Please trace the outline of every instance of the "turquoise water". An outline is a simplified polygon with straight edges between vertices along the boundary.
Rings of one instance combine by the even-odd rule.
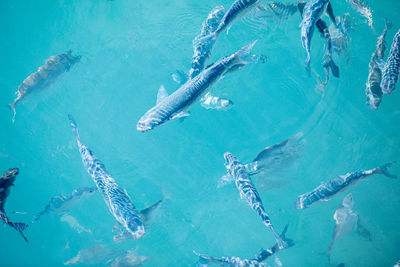
[[[15,230],[7,226],[0,228],[0,266],[61,266],[80,251],[98,243],[114,249],[136,249],[136,254],[151,257],[145,266],[196,266],[197,258],[191,250],[214,256],[236,256],[249,259],[262,248],[269,248],[276,242],[257,216],[240,197],[233,183],[217,189],[218,180],[225,172],[223,154],[228,150],[247,163],[265,147],[302,132],[306,141],[302,157],[293,167],[272,178],[285,185],[273,188],[259,188],[260,195],[278,233],[289,223],[288,235],[296,245],[276,254],[284,266],[335,266],[340,263],[350,266],[391,266],[399,259],[400,235],[399,230],[400,182],[380,175],[370,177],[330,200],[300,211],[293,208],[297,196],[313,189],[322,182],[351,171],[376,167],[386,162],[400,160],[400,139],[398,133],[400,122],[399,89],[384,98],[378,110],[370,110],[365,104],[365,86],[370,58],[376,46],[376,39],[384,28],[383,17],[391,19],[394,26],[388,33],[386,54],[400,23],[400,2],[394,0],[368,1],[373,13],[376,34],[344,0],[331,0],[336,16],[349,11],[358,24],[350,36],[349,63],[343,55],[339,61],[340,79],[332,78],[324,92],[316,89],[316,74],[324,75],[320,60],[324,52],[324,43],[316,30],[312,44],[312,76],[308,76],[304,68],[305,53],[301,45],[298,13],[286,21],[256,30],[243,20],[235,21],[228,35],[221,34],[212,53],[210,63],[257,39],[253,53],[267,56],[267,63],[252,64],[227,76],[213,87],[214,94],[234,100],[234,107],[228,111],[205,110],[197,103],[191,110],[192,115],[183,122],[174,121],[143,134],[136,130],[137,120],[156,103],[157,90],[162,83],[171,94],[178,86],[170,77],[176,69],[188,71],[193,52],[192,39],[199,33],[202,22],[215,5],[231,6],[232,0],[208,1],[120,1],[0,1],[1,50],[0,109],[0,171],[17,166],[20,171],[6,204],[6,210],[12,221],[29,223],[37,212],[41,211],[53,196],[70,194],[75,188],[95,185],[83,166],[67,117],[68,112],[73,114],[79,125],[82,142],[92,149],[121,187],[125,188],[139,209],[149,206],[165,195],[165,201],[156,214],[146,235],[140,240],[114,243],[111,229],[116,222],[98,193],[80,202],[70,212],[90,233],[78,233],[55,214],[46,215],[24,231],[30,242],[26,244]],[[15,124],[11,123],[12,113],[5,104],[12,102],[19,85],[51,56],[62,53],[69,49],[82,56],[82,60],[48,88],[32,95],[18,105]],[[333,214],[346,194],[351,192],[355,202],[354,209],[372,235],[371,242],[352,232],[339,239],[332,250],[330,262],[322,253],[328,248],[335,223]],[[391,167],[391,172],[400,175],[399,164]],[[274,267],[276,260],[272,257],[266,262]]]

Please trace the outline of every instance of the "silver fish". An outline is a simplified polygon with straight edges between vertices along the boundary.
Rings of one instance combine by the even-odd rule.
[[[145,132],[170,120],[189,116],[188,109],[202,97],[210,88],[213,84],[227,73],[242,67],[253,61],[253,58],[249,54],[255,43],[254,41],[253,43],[244,47],[234,54],[226,58],[221,59],[203,71],[193,79],[189,80],[172,94],[168,96],[167,92],[163,86],[160,87],[157,97],[157,104],[143,115],[137,124],[137,131]]]
[[[395,35],[393,40],[387,61],[383,70],[383,74],[381,84],[382,92],[385,94],[390,94],[394,90],[400,74],[400,28]]]
[[[106,170],[104,164],[102,164],[88,147],[81,143],[76,122],[71,115],[68,115],[71,126],[75,135],[84,166],[93,179],[99,191],[103,197],[111,213],[115,218],[120,226],[122,226],[118,235],[113,237],[115,241],[133,238],[141,238],[145,233],[145,224],[148,224],[151,216],[154,211],[161,204],[162,199],[151,206],[141,211],[138,211],[125,190],[121,188]]]
[[[39,68],[36,72],[28,76],[19,87],[17,93],[17,97],[13,102],[8,105],[14,113],[13,118],[13,123],[15,118],[16,112],[16,104],[20,101],[27,95],[33,92],[47,87],[56,80],[59,76],[65,72],[68,72],[72,65],[80,61],[81,56],[73,56],[71,49],[65,53],[53,56],[46,60],[45,64]]]
[[[377,110],[382,100],[382,94],[383,96],[381,85],[382,75],[382,71],[384,63],[384,55],[386,46],[385,45],[385,39],[387,32],[391,27],[392,25],[389,21],[385,20],[385,28],[383,32],[380,37],[378,37],[377,45],[375,50],[371,58],[369,65],[369,72],[368,79],[366,85],[366,95],[367,99],[366,104],[372,109]]]
[[[287,247],[286,242],[276,233],[268,215],[265,211],[262,201],[245,167],[235,156],[228,152],[224,154],[225,163],[225,167],[234,180],[237,188],[240,194],[241,198],[245,199],[249,205],[260,217],[264,224],[272,233],[280,249]]]
[[[70,195],[66,196],[60,195],[62,196],[56,196],[50,199],[49,203],[46,205],[45,209],[36,215],[32,222],[33,223],[37,221],[43,215],[49,213],[64,213],[70,211],[81,199],[86,198],[92,195],[97,189],[96,187],[80,187],[82,188],[75,189]]]
[[[319,186],[310,192],[299,196],[295,203],[295,209],[302,209],[306,208],[310,206],[314,203],[320,201],[328,201],[338,193],[346,189],[360,180],[376,174],[382,174],[390,178],[397,178],[397,176],[393,175],[388,172],[388,168],[395,162],[385,164],[373,169],[365,171],[358,171],[339,176],[324,183]]]
[[[336,241],[346,234],[357,228],[357,232],[365,236],[370,236],[370,234],[361,224],[359,219],[359,215],[353,211],[354,202],[351,194],[349,194],[343,199],[342,203],[336,211],[333,217],[335,221],[335,227],[333,233],[333,237],[327,252],[329,255]]]

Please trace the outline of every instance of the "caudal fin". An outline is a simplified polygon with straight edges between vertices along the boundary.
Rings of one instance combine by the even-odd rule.
[[[237,61],[239,65],[246,65],[255,61],[256,61],[256,58],[251,55],[250,54],[251,51],[255,44],[256,44],[257,40],[256,40],[249,44],[243,47],[234,54]]]
[[[330,59],[328,63],[328,65],[330,68],[333,76],[337,78],[339,78],[339,68],[335,63],[333,60],[334,59]]]
[[[397,176],[388,172],[388,168],[396,162],[389,162],[391,163],[387,163],[382,165],[377,168],[376,169],[376,173],[379,173],[385,175],[385,176],[393,179],[397,179]]]
[[[26,242],[29,242],[25,235],[24,236],[23,232],[28,226],[28,224],[24,223],[15,223],[11,222],[8,224],[19,232]]]
[[[15,122],[16,110],[15,102],[8,104],[8,106],[13,112],[12,122],[14,123]]]

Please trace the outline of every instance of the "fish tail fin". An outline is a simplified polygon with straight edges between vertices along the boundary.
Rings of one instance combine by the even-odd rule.
[[[333,76],[337,78],[339,78],[339,68],[336,64],[332,58],[330,58],[330,59],[327,63],[329,67],[331,70]]]
[[[68,114],[68,118],[74,134],[75,134],[76,138],[78,142],[79,144],[80,142],[79,133],[77,123],[76,124],[75,120],[71,114]]]
[[[241,65],[246,65],[255,61],[256,60],[250,53],[255,44],[256,44],[257,40],[256,40],[251,43],[243,47],[234,54],[237,62]]]
[[[394,161],[395,162],[390,162],[382,165],[380,166],[375,169],[375,173],[383,174],[385,176],[393,179],[397,179],[397,176],[393,174],[389,173],[388,168],[396,162]]]
[[[23,233],[23,232],[28,226],[28,224],[24,223],[10,223],[13,224],[9,226],[11,226],[19,232],[26,242],[28,242],[28,239],[26,237]]]
[[[14,123],[15,122],[16,110],[16,103],[14,102],[9,104],[8,105],[8,106],[13,112],[12,122]]]
[[[276,240],[276,244],[277,244],[279,249],[281,250],[288,247],[288,245],[283,239],[283,238],[276,233],[271,224],[267,224],[269,229],[270,229],[273,235]]]

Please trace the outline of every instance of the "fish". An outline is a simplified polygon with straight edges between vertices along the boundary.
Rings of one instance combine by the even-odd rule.
[[[354,9],[363,16],[366,20],[371,29],[374,30],[373,22],[372,11],[365,0],[346,0],[352,7]]]
[[[158,92],[156,105],[145,113],[140,119],[137,124],[137,130],[143,132],[148,131],[168,121],[189,116],[188,109],[205,95],[212,85],[214,83],[221,78],[227,73],[238,69],[250,63],[254,60],[249,54],[256,41],[244,47],[232,55],[221,59],[204,70],[194,78],[189,80],[169,96],[164,86],[161,86]]]
[[[299,132],[293,137],[288,138],[279,143],[266,147],[260,152],[257,155],[252,162],[244,165],[246,170],[249,175],[255,175],[259,174],[264,175],[270,175],[278,173],[283,170],[288,169],[301,157],[304,146],[306,142],[303,138],[303,133]],[[218,187],[220,187],[234,180],[233,179],[229,172],[221,178],[219,182]]]
[[[316,202],[321,201],[328,201],[338,193],[346,190],[349,186],[353,185],[359,181],[373,175],[378,174],[382,174],[387,177],[395,179],[398,177],[393,175],[388,172],[388,168],[396,162],[390,162],[369,170],[364,171],[362,170],[349,173],[341,175],[326,182],[322,184],[310,192],[299,196],[295,203],[295,209],[303,209],[307,208]]]
[[[331,19],[335,22],[335,18],[329,0],[311,0],[305,4],[302,12],[301,10],[302,17],[302,21],[300,25],[301,29],[301,40],[303,48],[305,48],[307,56],[305,63],[307,71],[310,71],[310,63],[311,59],[310,48],[312,36],[317,22],[324,13],[327,12]],[[301,9],[301,4],[299,4],[299,9]]]
[[[218,97],[210,94],[212,93],[208,92],[200,99],[200,105],[206,109],[226,110],[227,110],[231,108],[234,104],[230,99]]]
[[[146,256],[138,256],[135,251],[136,250],[128,250],[125,255],[120,256],[115,259],[109,267],[128,267],[141,266],[145,263],[151,260],[151,258]]]
[[[50,213],[65,213],[69,211],[82,199],[90,196],[98,189],[95,187],[80,187],[82,188],[75,189],[70,195],[66,196],[61,195],[59,196],[52,197],[49,202],[46,206],[43,211],[42,211],[36,215],[32,222],[33,223],[40,219],[42,215]]]
[[[66,223],[79,234],[84,233],[82,232],[91,233],[91,230],[85,228],[81,225],[79,223],[76,219],[76,218],[71,215],[67,214],[64,214],[60,219],[61,221]]]
[[[388,58],[384,67],[383,72],[381,86],[383,94],[390,94],[394,90],[400,74],[400,28],[395,35],[392,43]]]
[[[201,254],[195,251],[192,252],[199,257],[198,266],[207,266],[213,264],[217,264],[220,266],[227,266],[234,267],[232,266],[243,267],[260,267],[269,266],[262,262],[266,260],[266,259],[275,254],[281,250],[276,243],[274,246],[268,249],[262,249],[254,258],[250,259],[241,259],[237,257],[223,257],[219,258],[213,257],[207,255]],[[286,238],[285,234],[288,228],[287,224],[280,237],[288,244],[287,248],[288,248],[294,245],[293,240]]]
[[[192,58],[191,67],[188,78],[192,79],[198,75],[204,68],[207,60],[210,56],[211,52],[216,40],[215,38],[203,38],[209,35],[217,29],[225,13],[225,10],[223,6],[217,6],[211,11],[204,22],[203,22],[201,31],[199,35],[194,38],[193,43],[193,47],[194,53]]]
[[[400,267],[400,260],[398,261],[397,261],[393,267]]]
[[[268,215],[265,211],[262,201],[245,167],[232,153],[226,152],[224,155],[226,169],[233,178],[236,186],[240,194],[241,198],[246,200],[249,205],[260,217],[265,226],[270,230],[274,237],[280,249],[287,247],[286,242],[276,233]]]
[[[335,212],[333,217],[335,221],[335,228],[334,228],[332,240],[329,246],[327,253],[329,255],[336,241],[346,234],[350,232],[357,227],[357,232],[360,234],[370,238],[370,232],[364,228],[361,224],[359,219],[359,215],[353,211],[354,202],[351,192],[343,199],[342,203]]]
[[[122,250],[111,249],[107,248],[104,244],[96,244],[86,249],[80,250],[76,256],[69,260],[64,263],[64,265],[71,265],[80,263],[87,265],[97,265],[111,262],[117,257],[126,254],[126,251]]]
[[[382,34],[378,38],[376,48],[371,58],[369,65],[369,72],[368,79],[366,85],[366,104],[372,109],[377,110],[382,100],[383,95],[381,85],[382,75],[382,71],[384,64],[384,56],[386,47],[385,44],[386,44],[385,39],[387,32],[392,26],[391,22],[385,19],[385,28]]]
[[[19,174],[19,169],[17,168],[11,168],[7,170],[6,170],[2,176],[0,178],[0,219],[5,223],[19,232],[25,241],[28,242],[28,240],[24,234],[23,232],[28,226],[28,224],[19,222],[15,223],[10,220],[6,214],[5,209],[5,204],[10,192],[10,187],[13,186],[17,175]]]
[[[277,21],[286,20],[290,17],[295,14],[297,10],[297,6],[293,3],[272,2],[268,2],[264,5],[265,4],[259,4],[254,10],[254,14],[253,16],[257,18],[261,18],[272,19]]]
[[[16,107],[17,103],[33,92],[38,91],[45,88],[49,86],[62,74],[69,71],[72,66],[76,63],[80,61],[81,56],[72,56],[72,50],[70,50],[65,53],[53,56],[46,60],[45,64],[40,67],[37,71],[29,75],[23,82],[19,87],[17,92],[17,96],[12,103],[8,104],[9,108],[13,111],[13,116],[12,121],[15,122],[16,111]]]
[[[339,15],[336,20],[339,27],[337,28],[335,24],[332,23],[329,27],[329,32],[331,36],[332,46],[334,52],[340,56],[341,56],[342,52],[346,55],[347,63],[349,62],[348,45],[350,42],[350,32],[355,29],[354,17],[351,17],[349,13],[344,13],[341,18]]]
[[[118,234],[114,237],[114,241],[119,241],[129,239],[140,239],[145,233],[145,225],[148,225],[154,212],[159,206],[163,200],[163,198],[144,210],[138,211],[126,191],[121,188],[116,182],[114,178],[107,172],[104,165],[87,146],[81,143],[78,130],[77,125],[73,117],[69,113],[68,117],[79,148],[83,164],[90,176],[91,176],[111,213],[117,221],[117,225],[122,226]]]

